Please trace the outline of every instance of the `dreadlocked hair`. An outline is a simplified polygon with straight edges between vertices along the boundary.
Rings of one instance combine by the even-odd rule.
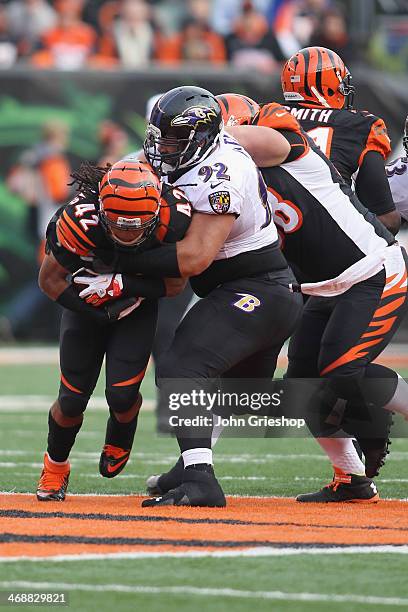
[[[98,201],[99,184],[103,177],[111,168],[111,164],[107,164],[105,167],[95,166],[88,162],[83,162],[78,171],[71,174],[73,181],[69,184],[70,186],[75,185],[76,190],[83,199],[94,201]]]

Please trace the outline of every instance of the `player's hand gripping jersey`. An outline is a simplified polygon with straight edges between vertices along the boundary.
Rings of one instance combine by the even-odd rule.
[[[291,151],[286,162],[277,167],[263,169],[262,173],[266,182],[275,222],[280,231],[284,253],[288,260],[294,263],[310,281],[319,281],[334,278],[364,258],[369,265],[366,273],[375,274],[374,270],[381,266],[380,261],[385,248],[394,243],[394,237],[359,201],[334,167],[312,140],[306,136],[293,116],[281,105],[273,103],[263,107],[254,120],[254,124],[278,129],[286,137],[291,145]],[[362,280],[358,275],[354,283]],[[372,269],[369,262],[375,262]]]

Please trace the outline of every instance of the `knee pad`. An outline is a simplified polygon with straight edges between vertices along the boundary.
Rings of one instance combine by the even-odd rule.
[[[61,411],[65,417],[76,417],[81,415],[86,409],[89,399],[89,395],[79,394],[71,391],[65,388],[61,388],[58,396],[58,400],[60,405]]]
[[[137,400],[139,395],[139,385],[132,385],[125,387],[110,387],[105,390],[105,396],[110,410],[116,413],[124,413],[129,411],[133,406]]]
[[[363,389],[364,371],[346,374],[343,375],[336,371],[334,373],[330,373],[323,378],[330,379],[330,388],[336,397],[349,401],[360,401],[363,399],[364,395]]]

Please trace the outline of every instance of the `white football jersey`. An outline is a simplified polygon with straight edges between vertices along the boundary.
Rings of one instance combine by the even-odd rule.
[[[401,157],[385,165],[385,167],[394,203],[396,208],[402,217],[406,220],[408,220],[408,157]]]
[[[236,218],[225,243],[217,255],[216,260],[233,257],[243,252],[256,250],[274,243],[278,240],[277,230],[271,218],[271,214],[267,201],[266,188],[261,175],[248,153],[228,134],[222,130],[218,146],[199,164],[189,170],[171,184],[181,187],[191,203],[195,212],[207,214],[234,214]]]

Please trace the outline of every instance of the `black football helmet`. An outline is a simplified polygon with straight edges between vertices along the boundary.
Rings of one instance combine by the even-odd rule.
[[[154,169],[160,175],[170,174],[183,169],[188,169],[198,163],[204,155],[214,149],[219,139],[219,135],[223,126],[222,115],[220,106],[214,95],[202,88],[190,86],[182,86],[173,89],[162,95],[153,107],[147,128],[144,149],[146,158]]]
[[[408,158],[408,114],[405,121],[405,122],[403,138],[403,146],[405,150],[405,152]]]

